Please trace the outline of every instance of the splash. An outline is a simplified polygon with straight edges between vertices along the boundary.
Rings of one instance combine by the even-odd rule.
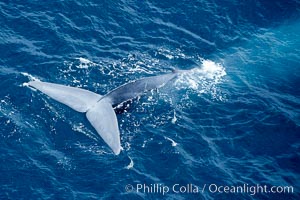
[[[96,66],[97,64],[85,58],[80,57],[75,59],[79,60],[79,65],[76,66],[77,68],[82,69],[86,69],[93,66]]]
[[[175,109],[174,112],[172,120],[171,119],[172,124],[175,124],[177,120],[176,113]]]
[[[41,80],[28,73],[24,72],[20,73],[24,76],[28,77],[30,81],[39,81]],[[27,82],[25,83],[23,83],[22,86],[24,87],[29,86]]]
[[[173,140],[170,138],[165,136],[164,138],[167,140],[168,140],[172,143],[172,147],[174,147],[178,145],[178,143],[177,143]]]
[[[202,66],[203,66],[201,70],[206,76],[208,78],[213,79],[218,82],[222,77],[226,75],[225,69],[221,64],[213,62],[214,61],[208,60],[203,60]]]
[[[124,168],[128,169],[132,169],[134,167],[134,163],[132,159],[130,158],[132,157],[129,157],[130,161],[130,163]]]
[[[190,70],[186,70],[182,71],[182,73],[175,83],[176,88],[178,89],[185,88],[189,88],[197,92],[199,95],[205,93],[210,93],[213,97],[214,98],[222,100],[222,96],[218,95],[217,86],[219,84],[223,81],[223,78],[226,74],[225,68],[219,63],[216,63],[210,60],[206,60],[202,59],[202,64],[198,67],[194,68]]]

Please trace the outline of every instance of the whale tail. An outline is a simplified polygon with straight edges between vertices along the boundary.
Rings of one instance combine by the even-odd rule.
[[[95,104],[92,108],[88,110],[86,114],[87,118],[89,121],[109,147],[113,150],[113,152],[117,155],[119,154],[121,150],[120,137],[117,118],[113,108],[111,104],[105,100],[101,100]]]
[[[38,81],[30,81],[28,85],[38,90],[59,102],[62,103],[79,112],[86,113],[87,118],[97,132],[117,156],[121,152],[120,135],[117,118],[113,108],[114,106],[141,95],[146,91],[161,87],[176,76],[176,72],[168,74],[144,78],[123,85],[110,92],[104,96],[83,89],[57,84]]]
[[[44,93],[55,100],[68,106],[76,111],[85,113],[89,121],[103,139],[113,151],[117,155],[119,154],[121,149],[120,142],[120,136],[118,126],[117,118],[112,106],[106,99],[102,100],[102,96],[92,92],[83,89],[61,85],[52,83],[36,81],[30,81],[28,85]]]

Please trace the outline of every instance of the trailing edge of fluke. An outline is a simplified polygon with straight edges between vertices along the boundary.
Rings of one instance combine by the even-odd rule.
[[[135,98],[141,95],[146,91],[162,87],[168,82],[177,76],[178,71],[174,71],[174,72],[166,74],[144,78],[127,83],[111,91],[107,94],[103,96],[90,91],[74,87],[66,86],[47,82],[35,81],[30,81],[28,85],[38,90],[59,102],[62,103],[79,112],[86,113],[86,117],[98,133],[117,156],[121,152],[120,135],[117,118],[113,107],[128,100]]]

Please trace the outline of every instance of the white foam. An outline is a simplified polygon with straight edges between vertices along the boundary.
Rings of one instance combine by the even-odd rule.
[[[98,141],[97,139],[90,130],[87,129],[83,124],[83,123],[76,124],[72,123],[71,126],[72,124],[72,130],[83,134],[93,140],[97,142]]]
[[[176,123],[177,119],[176,115],[176,111],[174,109],[174,114],[172,120],[171,121],[174,125]]]
[[[131,156],[130,158],[129,156],[130,162],[128,165],[127,167],[126,165],[126,169],[132,169],[134,165],[134,163],[132,159],[131,160]]]
[[[21,72],[22,75],[28,77],[30,81],[39,81],[41,80],[33,76],[32,75],[25,72]],[[26,82],[21,85],[21,86],[25,87],[29,87],[29,86],[28,82]]]
[[[203,73],[205,73],[207,78],[215,79],[216,78],[220,78],[226,75],[225,69],[221,64],[213,62],[214,61],[208,60],[203,60],[202,67],[203,65],[202,69]]]
[[[174,51],[164,48],[159,48],[157,52],[159,54],[165,57],[170,60],[181,58],[183,58],[184,59],[188,57],[179,49],[173,50]]]
[[[96,63],[93,62],[85,58],[80,57],[75,59],[79,60],[80,64],[77,66],[76,67],[80,69],[86,69],[92,66],[96,66]]]
[[[39,81],[41,80],[37,78],[30,74],[26,72],[21,72],[21,74],[27,77],[32,81]]]
[[[177,146],[178,142],[177,144],[175,141],[168,137],[166,137],[164,138],[172,142],[172,146],[174,147]]]
[[[223,78],[226,74],[225,68],[219,63],[216,63],[210,60],[207,60],[201,59],[202,63],[200,66],[192,69],[183,71],[182,75],[176,80],[175,84],[176,88],[180,89],[183,88],[188,88],[192,89],[198,93],[200,94],[205,93],[211,93],[213,97],[220,99],[222,99],[222,97],[219,98],[216,93],[217,93],[217,85],[222,82]]]

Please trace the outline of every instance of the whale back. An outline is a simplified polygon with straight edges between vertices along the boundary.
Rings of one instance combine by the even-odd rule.
[[[168,82],[177,76],[177,75],[176,71],[172,73],[144,78],[133,81],[134,82],[127,83],[111,91],[102,98],[105,99],[109,101],[114,106],[124,102],[135,98],[142,95],[145,92],[154,89],[162,87]]]

